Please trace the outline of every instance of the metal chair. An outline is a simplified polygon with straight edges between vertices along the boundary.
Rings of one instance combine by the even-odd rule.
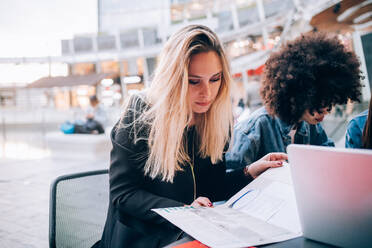
[[[109,185],[108,170],[101,170],[91,171],[60,176],[51,184],[49,222],[49,242],[50,248],[85,248],[90,247],[100,239],[102,234],[108,209],[109,193]]]

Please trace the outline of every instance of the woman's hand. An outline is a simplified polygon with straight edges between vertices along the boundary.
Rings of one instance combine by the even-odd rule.
[[[288,158],[287,154],[283,153],[270,153],[253,163],[247,166],[246,169],[250,175],[254,178],[258,177],[259,175],[268,169],[271,168],[281,167],[284,164],[282,163],[288,159]]]
[[[213,205],[212,203],[208,198],[204,197],[197,197],[199,198],[195,199],[191,205],[193,207],[212,207]]]

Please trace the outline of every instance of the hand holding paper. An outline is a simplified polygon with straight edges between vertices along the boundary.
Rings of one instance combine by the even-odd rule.
[[[282,166],[284,161],[288,160],[287,154],[283,153],[270,153],[253,163],[247,166],[248,173],[254,178],[258,177],[259,175],[268,169],[271,168],[281,167]]]

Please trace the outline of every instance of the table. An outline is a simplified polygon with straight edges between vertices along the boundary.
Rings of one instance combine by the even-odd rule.
[[[328,248],[335,247],[335,246],[319,242],[302,237],[297,238],[281,242],[270,244],[258,246],[256,247],[269,248]],[[163,248],[170,248],[193,240],[191,237],[185,237]]]

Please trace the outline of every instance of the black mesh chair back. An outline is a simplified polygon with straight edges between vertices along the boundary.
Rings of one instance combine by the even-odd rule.
[[[107,214],[109,197],[109,185],[108,170],[98,170],[61,176],[54,181],[51,186],[50,202],[49,225],[49,242],[51,248],[86,248],[90,247],[101,238]]]

